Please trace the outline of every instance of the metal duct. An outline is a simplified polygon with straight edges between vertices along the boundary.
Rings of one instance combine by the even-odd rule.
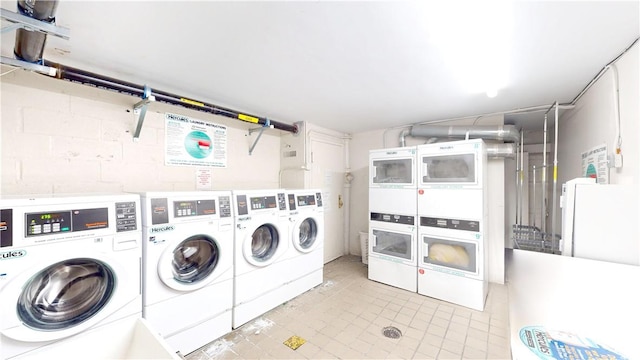
[[[494,140],[517,143],[520,139],[520,134],[517,128],[513,125],[485,126],[450,126],[428,125],[413,125],[408,135],[415,137],[420,137],[455,138],[479,138],[487,140]]]
[[[506,141],[510,143],[492,144],[487,144],[487,154],[489,158],[514,158],[516,154],[516,147],[520,137],[520,133],[514,125],[490,126],[451,126],[429,125],[413,125],[410,130],[403,130],[400,134],[400,146],[405,147],[407,136],[428,138],[427,143],[437,142],[438,139],[449,138],[481,138],[487,140]]]
[[[158,90],[152,89],[150,95],[155,97],[155,101],[183,107],[239,120],[251,123],[258,124],[293,133],[298,133],[298,126],[278,122],[266,118],[239,112],[234,110],[210,104],[181,96]],[[78,69],[51,62],[45,60],[44,65],[56,69],[57,78],[72,82],[77,83],[132,96],[144,98],[145,94],[144,86],[104,76]]]
[[[497,144],[486,144],[487,156],[492,159],[499,158],[515,158],[516,154],[516,143],[499,143]]]
[[[42,57],[47,35],[38,31],[26,30],[21,28],[16,30],[16,36],[14,50],[15,56],[19,59],[33,63],[41,63]],[[58,4],[58,0],[18,0],[18,9],[20,14],[45,22],[50,23],[55,23],[55,14]]]

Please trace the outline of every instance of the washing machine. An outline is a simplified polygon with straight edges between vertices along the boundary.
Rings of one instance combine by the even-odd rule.
[[[233,329],[237,328],[292,298],[291,291],[285,286],[289,281],[292,270],[286,260],[286,256],[289,248],[289,216],[285,191],[281,189],[273,190],[251,190],[233,191],[233,196],[236,222],[235,235]]]
[[[291,297],[295,297],[309,290],[323,282],[323,276],[324,260],[323,256],[324,242],[324,211],[322,200],[321,189],[309,189],[307,190],[287,190],[287,198],[289,211],[290,229],[290,246],[286,256],[291,270],[288,275],[289,281],[286,287],[291,291]]]
[[[143,239],[143,266],[142,270],[143,282],[143,316],[160,334],[175,351],[185,355],[231,331],[233,292],[233,219],[231,204],[231,191],[202,191],[198,192],[149,192],[141,194]]]
[[[4,198],[0,200],[0,332],[0,358],[5,359],[40,356],[55,346],[98,331],[123,321],[135,321],[141,317],[142,308],[141,285],[141,233],[139,196],[127,194],[84,196],[34,196],[26,198]],[[81,352],[88,349],[78,349],[74,357],[82,356]],[[85,357],[100,349],[92,349]]]

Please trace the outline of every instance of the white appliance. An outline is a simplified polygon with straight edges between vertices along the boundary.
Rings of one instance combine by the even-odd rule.
[[[285,257],[291,271],[288,275],[289,281],[286,286],[290,291],[291,298],[299,295],[323,282],[323,276],[324,260],[323,256],[324,240],[324,210],[322,200],[321,189],[309,189],[307,190],[287,190],[290,226],[290,242],[288,251]]]
[[[7,359],[21,357],[55,348],[65,341],[72,341],[74,335],[82,336],[99,331],[118,322],[131,321],[141,317],[142,306],[140,287],[141,236],[139,195],[115,194],[111,195],[14,198],[3,198],[0,203],[0,309],[2,321],[0,325],[0,358]]]
[[[143,221],[143,316],[166,340],[171,347],[183,354],[187,354],[231,331],[233,295],[233,219],[231,204],[231,191],[203,191],[199,192],[149,192],[141,194]]]
[[[286,285],[293,270],[286,261],[286,256],[289,246],[289,216],[285,191],[281,189],[269,190],[247,190],[233,191],[233,199],[236,218],[234,258],[234,281],[233,328],[237,328],[292,298],[289,290]]]
[[[414,292],[417,290],[416,270],[417,266],[417,204],[416,193],[417,189],[416,170],[416,147],[404,147],[375,150],[370,151],[369,158],[369,215],[368,278],[372,280]]]
[[[562,255],[633,265],[640,265],[640,244],[638,228],[639,211],[638,206],[638,185],[595,184],[595,179],[589,178],[578,178],[569,181],[562,186],[561,206],[562,210],[562,230],[561,249]]]
[[[487,232],[486,166],[487,158],[484,142],[480,139],[428,144],[418,146],[418,215],[419,219],[418,270],[418,293],[482,311],[488,291],[488,279],[486,267],[488,254],[486,246]]]

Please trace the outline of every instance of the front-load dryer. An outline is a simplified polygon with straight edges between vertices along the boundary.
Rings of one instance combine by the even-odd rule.
[[[175,351],[185,355],[231,331],[233,288],[233,219],[231,205],[231,193],[223,191],[204,191],[200,192],[149,192],[141,194],[143,223],[143,316],[160,334]]]
[[[237,328],[292,298],[288,290],[285,286],[289,279],[289,275],[292,270],[285,261],[288,249],[289,227],[289,221],[285,190],[247,190],[245,191],[233,191],[234,208],[236,215],[235,242],[233,328]]]
[[[293,298],[322,283],[324,263],[323,253],[324,245],[324,211],[321,190],[317,189],[308,189],[306,190],[287,190],[287,198],[289,211],[290,229],[290,245],[287,257],[290,269],[288,287]]]
[[[142,304],[140,287],[141,235],[139,196],[127,194],[85,196],[34,196],[27,198],[3,198],[0,202],[0,359],[46,356],[47,350],[68,341],[89,335],[124,322],[134,322],[141,317]],[[78,349],[70,358],[87,358],[99,353],[107,353],[112,349]]]

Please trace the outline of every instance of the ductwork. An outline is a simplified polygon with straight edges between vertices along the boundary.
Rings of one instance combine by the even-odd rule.
[[[504,141],[504,144],[487,144],[487,155],[491,158],[497,158],[514,157],[516,152],[516,145],[520,140],[520,131],[513,125],[479,126],[452,126],[430,125],[413,125],[411,129],[402,131],[400,135],[400,146],[406,146],[406,136],[429,138],[428,142],[434,142],[434,139],[443,138],[479,138],[489,140]]]
[[[39,31],[27,30],[21,28],[16,31],[16,36],[14,50],[15,56],[19,59],[33,63],[41,63],[47,35]],[[55,23],[55,14],[58,4],[58,0],[49,0],[45,1],[41,0],[18,0],[18,9],[20,14],[45,22],[50,23]]]

